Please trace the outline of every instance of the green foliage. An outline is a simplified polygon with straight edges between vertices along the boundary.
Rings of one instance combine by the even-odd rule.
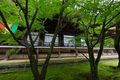
[[[120,2],[119,1],[113,2],[110,1],[112,0],[105,0],[107,1],[101,0],[96,0],[94,4],[94,1],[92,0],[70,0],[62,6],[61,0],[28,0],[28,16],[29,22],[30,24],[33,15],[36,8],[39,7],[38,14],[37,12],[36,18],[32,27],[32,30],[30,31],[34,32],[35,30],[44,29],[44,25],[43,27],[42,24],[43,19],[47,18],[52,19],[54,15],[59,14],[63,7],[65,10],[63,14],[63,17],[66,17],[70,20],[71,19],[75,16],[80,15],[81,18],[78,22],[77,20],[79,19],[75,18],[72,21],[72,23],[76,23],[75,24],[79,22],[79,26],[80,30],[84,31],[85,34],[84,35],[82,34],[78,37],[74,38],[76,39],[77,38],[86,40],[88,39],[90,43],[94,44],[96,42],[97,38],[98,37],[93,37],[95,32],[95,34],[99,35],[101,32],[104,20],[106,19],[106,23],[110,21],[109,20],[119,12],[120,8],[119,3],[120,5]],[[2,1],[0,1],[0,9],[3,13],[8,23],[18,23],[19,25],[19,27],[26,27],[24,15],[22,11],[21,11],[19,6],[15,6],[15,3],[8,0],[4,0],[4,2]],[[12,44],[17,45],[17,43],[12,43],[15,42],[11,36],[9,35],[11,34],[0,34],[1,37],[0,40],[1,41],[5,40],[6,42],[4,43],[8,43]],[[16,31],[16,33],[15,34],[17,38],[22,38],[23,33],[25,33],[26,29],[23,31]],[[118,16],[112,20],[105,28],[106,28],[113,24],[117,21],[119,20],[120,16]],[[25,1],[23,0],[18,0],[24,8],[25,8]],[[96,26],[95,28],[90,28],[95,24],[100,24],[100,26]],[[73,39],[69,41],[73,42]],[[95,17],[97,15],[96,19],[95,21]],[[1,19],[0,17],[0,21],[2,21]],[[79,41],[81,45],[81,43],[79,40],[78,43]],[[45,30],[44,30],[44,31],[48,32]],[[67,16],[66,15],[67,13]],[[4,37],[5,36],[7,37]]]
[[[3,44],[14,45],[18,45],[18,43],[14,40],[12,36],[10,36],[7,40],[6,39],[4,43],[3,41]]]
[[[22,48],[19,49],[13,48],[9,50],[9,52],[8,57],[10,55],[15,56],[21,49]]]
[[[0,42],[3,41],[8,40],[8,39],[11,35],[8,33],[6,34],[0,34]]]
[[[105,28],[107,28],[114,24],[118,21],[119,21],[120,15],[116,16],[114,16],[120,12],[120,5],[119,7],[120,1],[113,2],[110,0],[95,0],[95,2],[92,0],[78,0],[76,5],[77,6],[75,11],[73,15],[77,13],[79,13],[81,18],[78,22],[79,22],[79,26],[80,30],[84,31],[84,33],[86,37],[84,37],[85,39],[83,40],[88,40],[88,41],[90,45],[94,45],[97,41],[99,39],[98,37],[102,31],[104,21],[107,21],[104,23],[108,25],[105,25]],[[78,21],[77,20],[76,18],[71,21],[74,22],[74,23]],[[113,46],[113,42],[112,44],[108,44],[111,46]],[[96,46],[98,45],[99,47],[99,43],[97,43]],[[106,40],[105,42],[107,42]],[[80,37],[79,38],[80,40]]]
[[[8,0],[4,0],[4,2],[0,1],[0,9],[3,13],[5,17],[6,19],[7,17],[7,22],[10,23],[15,23],[13,22],[18,23],[20,19],[18,19],[19,15],[18,11],[19,13],[19,10],[15,5],[14,3]],[[3,21],[1,19],[0,17],[0,21]],[[16,20],[17,19],[19,20]]]
[[[114,47],[114,39],[113,39],[109,37],[106,39],[105,40],[105,44],[103,44],[107,46],[105,47]]]
[[[18,30],[15,32],[16,37],[22,39],[23,35],[24,32],[25,34],[25,30],[22,31]]]
[[[64,8],[65,8],[69,5],[71,5],[71,3],[69,2],[65,3],[62,7],[62,3],[61,0],[56,0],[58,1],[54,0],[28,0],[28,17],[29,23],[31,22],[33,14],[34,14],[36,8],[40,8],[39,9],[37,13],[36,17],[31,29],[31,32],[33,32],[37,30],[38,32],[41,28],[42,29],[46,32],[48,31],[44,30],[45,27],[42,24],[43,20],[47,18],[52,19],[54,15],[55,16],[57,14],[59,14],[61,9]],[[22,39],[23,35],[26,31],[28,29],[24,29],[26,28],[26,23],[25,19],[24,14],[19,6],[15,6],[17,5],[13,2],[9,0],[3,0],[5,1],[0,1],[0,9],[2,12],[7,22],[7,23],[11,24],[10,23],[14,24],[15,23],[19,24],[17,25],[25,30],[22,31],[18,30],[14,33],[16,37]],[[1,38],[0,36],[0,41],[6,41],[3,43],[7,44],[7,42],[10,46],[11,44],[13,45],[17,45],[16,41],[13,39],[14,38],[10,36],[10,32],[7,36],[7,34],[0,34]],[[27,7],[24,5],[26,4],[25,0],[18,0],[19,2],[22,6],[23,8]],[[2,22],[1,16],[0,18],[0,22]]]
[[[75,18],[70,22],[75,23],[76,23],[78,19],[79,18]]]

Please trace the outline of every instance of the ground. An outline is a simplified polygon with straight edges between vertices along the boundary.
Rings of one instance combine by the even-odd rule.
[[[75,63],[71,65],[66,64],[66,65],[59,66],[55,66],[49,67],[47,71],[46,80],[90,80],[90,69],[89,65],[90,67],[89,63],[86,63],[78,64]],[[99,75],[100,80],[120,80],[120,71],[119,71],[120,69],[118,68],[116,68],[118,61],[119,60],[112,60],[108,61],[104,61],[100,62],[98,69]],[[34,80],[30,69],[28,69],[24,68],[23,70],[8,72],[0,73],[0,80]],[[41,68],[39,68],[39,71],[41,71]]]

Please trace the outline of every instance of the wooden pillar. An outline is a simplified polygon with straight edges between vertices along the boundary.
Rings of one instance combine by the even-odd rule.
[[[78,56],[78,50],[76,50],[76,59]]]
[[[63,33],[59,33],[58,39],[59,41],[59,46],[64,46],[64,37]]]
[[[44,44],[43,43],[45,39],[45,35],[44,31],[42,31],[39,36],[40,42],[39,41],[39,46],[43,46]]]
[[[114,55],[114,53],[112,49],[111,51],[111,55]]]
[[[10,50],[8,49],[7,48],[5,55],[4,60],[9,60],[9,54]]]
[[[39,49],[37,49],[37,55],[39,55]]]
[[[37,55],[39,59],[39,49],[37,49]]]
[[[104,56],[104,50],[102,53],[102,56]]]
[[[58,49],[58,58],[61,58],[61,54],[60,56],[61,52],[60,49],[59,51]]]

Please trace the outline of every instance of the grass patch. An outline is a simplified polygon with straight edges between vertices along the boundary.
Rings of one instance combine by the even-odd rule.
[[[13,64],[20,64],[29,63],[31,62],[28,61],[24,62],[15,62],[11,63],[13,62],[8,63],[10,62],[4,63],[0,63],[0,65],[4,65]],[[80,60],[87,60],[84,58],[76,58],[74,59],[62,59],[64,60],[61,59],[61,61],[67,61]],[[50,60],[50,62],[53,62],[60,61],[60,60]],[[40,63],[41,62],[45,62],[43,61],[37,61]]]
[[[90,69],[89,65],[90,67],[89,63],[84,63],[82,64],[77,64],[62,66],[50,67],[47,69],[46,80],[90,80]],[[118,60],[112,60],[110,61],[103,61],[99,63],[98,72],[99,72],[99,76],[101,80],[120,80],[120,69],[114,67],[116,67],[118,63]],[[21,71],[23,70],[9,73],[0,74],[0,80],[34,80],[33,77],[31,70],[29,70]],[[38,70],[41,71],[41,68]]]

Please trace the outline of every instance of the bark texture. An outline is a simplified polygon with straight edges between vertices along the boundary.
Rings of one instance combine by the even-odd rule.
[[[120,68],[120,34],[119,36],[120,30],[119,31],[120,27],[120,22],[118,25],[117,23],[116,30],[116,34],[114,42],[114,46],[118,54],[118,60],[119,58],[118,66],[116,67]]]
[[[99,80],[97,69],[97,65],[95,64],[95,60],[94,55],[93,48],[88,47],[90,48],[88,48],[89,54],[90,65],[90,69],[91,75],[92,80]]]
[[[39,73],[37,65],[38,61],[37,63],[37,59],[35,59],[34,53],[37,53],[31,50],[33,49],[29,48],[28,50],[27,48],[28,55],[30,62],[31,69],[34,77],[34,80],[40,80],[39,75]]]
[[[100,40],[100,48],[98,52],[97,58],[95,60],[94,53],[94,49],[93,51],[94,46],[89,43],[89,40],[86,41],[88,48],[89,57],[90,65],[91,76],[92,80],[99,80],[98,71],[98,64],[100,60],[102,54],[104,42],[106,29],[105,28],[104,23],[103,26],[100,36],[100,37],[98,41],[99,42]]]

